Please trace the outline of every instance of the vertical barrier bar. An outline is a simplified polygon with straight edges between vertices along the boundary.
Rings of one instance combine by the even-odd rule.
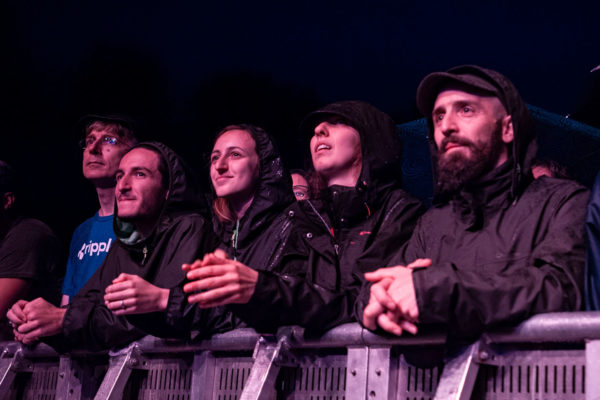
[[[194,355],[191,387],[190,400],[211,400],[213,397],[216,362],[215,358],[211,351],[203,351]]]
[[[446,360],[443,372],[436,391],[435,399],[442,400],[466,400],[470,399],[479,368],[478,358],[479,345],[479,341],[468,346],[460,348],[450,358]]]
[[[600,340],[592,340],[590,341],[586,341],[585,352],[586,363],[585,374],[585,396],[586,400],[600,400]]]
[[[12,351],[7,347],[3,348],[0,357],[0,398],[6,398],[9,392],[12,383],[18,371],[19,365],[23,358],[21,346]]]
[[[99,389],[94,398],[95,400],[116,399],[121,399],[123,396],[123,392],[132,370],[132,367],[138,363],[137,357],[139,352],[138,345],[134,343],[126,349],[124,353],[110,357],[109,367]]]
[[[368,399],[382,399],[387,400],[395,397],[398,373],[392,374],[392,368],[391,347],[370,347],[368,353],[367,393]]]
[[[76,362],[68,356],[60,356],[58,380],[56,390],[56,400],[77,400],[81,399],[82,393],[82,385],[81,380],[76,375]]]
[[[348,347],[347,358],[346,383],[346,394],[345,398],[348,400],[363,400],[367,398],[368,369],[369,365],[369,347],[365,346],[359,347]]]
[[[254,360],[247,382],[241,395],[239,400],[265,400],[275,398],[275,383],[280,367],[278,360],[285,338],[280,339],[276,344],[272,342],[267,341],[264,337],[260,337],[256,345],[253,356]]]

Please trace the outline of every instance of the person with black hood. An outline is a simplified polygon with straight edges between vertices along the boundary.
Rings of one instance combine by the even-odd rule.
[[[417,91],[417,105],[428,121],[436,184],[436,194],[433,207],[423,216],[408,243],[388,264],[395,267],[383,268],[365,276],[373,284],[365,287],[357,304],[357,315],[368,329],[380,328],[395,334],[402,334],[404,324],[441,324],[452,337],[470,337],[480,334],[484,329],[502,324],[514,324],[536,313],[581,309],[584,271],[584,220],[588,191],[577,183],[553,178],[532,180],[531,163],[537,153],[533,122],[524,102],[511,82],[498,72],[470,65],[430,74],[421,83]]]
[[[124,345],[142,336],[142,332],[129,323],[124,317],[115,315],[111,310],[145,307],[148,312],[159,311],[168,300],[169,291],[164,289],[159,297],[144,297],[148,282],[163,288],[170,288],[185,279],[180,265],[213,250],[217,242],[202,213],[205,209],[203,196],[193,174],[173,151],[161,143],[149,142],[136,145],[121,158],[117,174],[116,197],[114,225],[116,240],[102,265],[66,308],[56,308],[41,299],[14,305],[8,314],[9,319],[17,325],[15,332],[17,339],[25,343],[32,343],[42,337],[57,335],[48,339],[49,344],[57,346],[61,352],[76,346],[92,350],[111,348]],[[109,298],[104,298],[104,291],[110,285],[113,289]],[[148,299],[158,301],[148,305]]]
[[[277,280],[285,257],[283,250],[294,229],[286,210],[294,201],[290,176],[285,170],[279,154],[271,138],[262,128],[247,124],[227,126],[217,134],[210,159],[210,174],[215,196],[213,207],[215,216],[214,227],[222,243],[219,250],[185,267],[189,281],[183,289],[189,296],[188,301],[202,309],[234,304],[247,304],[265,285],[265,275]],[[250,307],[246,311],[251,313],[261,312]],[[243,318],[248,313],[236,309]],[[260,325],[250,324],[256,328]]]

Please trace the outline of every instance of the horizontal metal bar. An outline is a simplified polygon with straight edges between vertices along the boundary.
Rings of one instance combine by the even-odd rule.
[[[571,312],[539,314],[532,317],[513,328],[492,331],[485,334],[485,341],[495,343],[572,343],[579,342],[583,343],[585,340],[600,339],[600,311],[587,311],[585,312]]]
[[[319,337],[304,337],[304,330],[299,327],[294,327],[290,335],[292,340],[289,345],[294,348],[310,348],[333,347],[359,346],[370,345],[397,345],[404,346],[427,345],[439,345],[444,344],[446,340],[446,336],[440,333],[419,335],[415,336],[404,336],[380,335],[363,328],[356,323],[341,325],[332,329]]]
[[[252,329],[248,328],[243,328],[220,334],[215,334],[209,339],[195,343],[189,343],[173,340],[167,340],[149,336],[143,338],[137,342],[140,350],[145,353],[154,353],[173,352],[177,353],[186,352],[194,352],[207,350],[216,351],[241,351],[246,350],[253,351],[258,340],[262,336]]]
[[[586,312],[573,312],[538,314],[514,327],[495,330],[484,334],[483,341],[487,343],[574,343],[600,339],[600,311],[588,311]],[[368,331],[356,323],[339,325],[319,337],[305,337],[304,329],[297,327],[285,327],[280,329],[277,336],[287,335],[290,339],[289,344],[291,348],[321,348],[380,345],[407,346],[440,345],[445,344],[446,336],[441,333],[431,333],[397,337],[389,335],[381,335]],[[195,343],[189,343],[152,337],[146,337],[137,342],[142,353],[170,353],[197,352],[206,350],[217,351],[252,351],[256,343],[262,335],[252,329],[246,328],[215,335],[209,339]],[[10,352],[22,349],[24,358],[31,359],[59,356],[53,349],[42,343],[34,347],[24,346],[16,342],[1,342],[0,347]],[[103,354],[78,351],[71,355],[75,358],[91,354]]]

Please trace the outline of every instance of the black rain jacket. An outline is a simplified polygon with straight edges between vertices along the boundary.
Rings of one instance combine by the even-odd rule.
[[[575,182],[546,177],[533,181],[530,170],[536,147],[532,121],[525,104],[512,83],[499,73],[476,67],[462,67],[476,70],[500,89],[500,99],[512,117],[514,132],[512,155],[507,162],[453,194],[439,193],[432,208],[423,216],[405,248],[394,257],[389,265],[405,265],[419,258],[431,258],[432,267],[414,271],[413,278],[419,310],[419,321],[424,324],[444,324],[451,336],[466,337],[480,334],[483,329],[497,325],[517,323],[536,313],[559,311],[579,310],[582,304],[584,261],[584,222],[588,191]],[[357,311],[361,313],[368,301],[368,291],[362,293]],[[436,150],[429,121],[432,150],[432,159],[436,159]]]
[[[312,282],[313,296],[306,296],[305,292],[293,292],[289,294],[298,300],[295,308],[290,309],[287,314],[293,313],[297,323],[307,328],[309,332],[318,333],[342,323],[353,321],[354,302],[364,281],[363,273],[387,265],[389,259],[409,238],[419,217],[423,211],[419,201],[400,189],[401,165],[400,142],[396,127],[390,117],[369,104],[359,101],[344,101],[331,104],[309,115],[303,123],[303,131],[306,136],[312,136],[315,125],[328,116],[337,116],[358,131],[361,139],[362,165],[361,174],[355,187],[332,186],[322,190],[317,198],[296,203],[289,212],[295,220],[296,241],[290,241],[289,253],[303,251],[309,254],[305,271],[306,281]]]
[[[105,288],[121,273],[135,274],[160,287],[167,288],[180,283],[186,278],[181,268],[183,263],[188,263],[208,252],[213,251],[218,242],[203,214],[206,210],[205,201],[197,181],[191,171],[173,151],[161,143],[149,142],[139,144],[134,147],[145,147],[160,153],[167,164],[169,188],[167,200],[152,232],[146,237],[139,234],[134,225],[118,218],[115,204],[114,228],[117,238],[102,265],[70,303],[63,322],[63,334],[71,346],[91,350],[104,349],[122,346],[141,337],[144,333],[129,323],[125,317],[117,317],[104,305]],[[128,317],[132,322],[140,317],[141,325],[160,317],[157,312],[142,316],[133,315]],[[220,320],[215,326],[222,324],[225,330],[231,328],[227,321]]]

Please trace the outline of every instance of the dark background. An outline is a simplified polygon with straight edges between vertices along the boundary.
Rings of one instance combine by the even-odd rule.
[[[188,2],[80,2],[4,1],[0,7],[1,74],[3,103],[0,157],[20,169],[25,188],[21,200],[30,213],[48,222],[67,246],[73,228],[97,209],[94,190],[81,176],[81,150],[77,148],[78,133],[74,128],[79,117],[90,112],[124,112],[139,118],[147,128],[146,138],[162,140],[181,153],[199,170],[206,164],[203,155],[210,147],[213,134],[222,126],[245,121],[262,126],[276,136],[290,167],[302,166],[304,143],[298,139],[297,128],[304,114],[335,100],[358,99],[368,101],[391,115],[400,124],[419,118],[414,103],[416,86],[427,73],[468,62],[499,70],[512,79],[528,103],[561,115],[571,113],[583,120],[591,69],[600,63],[597,6],[574,2],[551,3],[381,1],[377,2]]]

